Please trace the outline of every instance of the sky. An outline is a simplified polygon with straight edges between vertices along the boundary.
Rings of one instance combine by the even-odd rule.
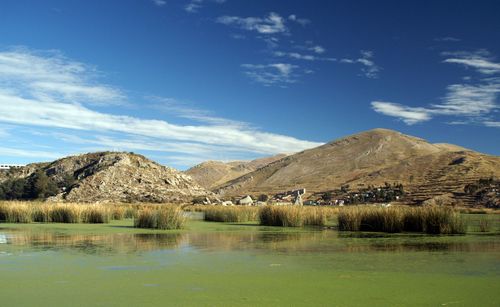
[[[206,160],[245,160],[282,153],[298,152],[349,135],[375,128],[385,128],[420,137],[434,143],[451,143],[492,155],[500,155],[500,1],[425,1],[171,0],[44,1],[0,0],[0,163],[22,164],[56,159],[68,155],[105,150],[138,152],[160,163],[183,170]]]

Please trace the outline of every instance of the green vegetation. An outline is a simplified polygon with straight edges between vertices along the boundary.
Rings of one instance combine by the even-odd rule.
[[[236,223],[241,222],[256,221],[258,213],[258,208],[245,206],[243,207],[237,206],[225,207],[215,206],[211,206],[204,211],[204,220],[207,221],[223,222]]]
[[[408,207],[392,207],[388,208],[376,207],[364,207],[359,206],[341,209],[338,216],[339,228],[340,231],[374,231],[394,233],[399,232],[422,232],[430,234],[462,234],[466,232],[466,224],[463,218],[457,213],[450,208],[433,206],[412,208]]]
[[[182,210],[180,207],[171,205],[166,205],[162,206],[158,206],[157,208],[150,208],[138,209],[137,216],[134,220],[134,227],[139,228],[162,229],[181,229],[185,225],[186,219]]]
[[[44,199],[45,198],[56,195],[59,191],[57,184],[52,179],[48,177],[44,171],[39,170],[28,178],[9,179],[0,184],[0,200]]]

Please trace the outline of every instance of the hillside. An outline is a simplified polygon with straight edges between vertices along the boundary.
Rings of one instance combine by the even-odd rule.
[[[197,184],[188,176],[174,169],[160,165],[140,155],[120,152],[97,152],[63,158],[50,163],[38,164],[31,164],[23,168],[9,171],[3,178],[28,178],[40,169],[61,188],[60,193],[50,199],[77,202],[95,202],[99,201],[116,202],[173,202],[189,200],[193,197],[206,195],[210,193]],[[71,184],[65,184],[69,176]]]
[[[333,190],[347,183],[353,189],[369,185],[381,185],[385,182],[399,182],[404,184],[409,200],[418,203],[435,196],[450,193],[458,200],[465,202],[469,201],[466,196],[461,194],[465,185],[481,178],[500,175],[500,157],[484,155],[455,145],[445,144],[432,144],[422,139],[402,134],[398,132],[385,129],[375,129],[333,141],[324,145],[286,157],[269,165],[219,186],[215,191],[223,196],[229,196],[243,194],[271,194],[297,188],[305,188],[311,193]]]
[[[232,180],[261,168],[271,163],[286,157],[283,153],[275,156],[262,158],[249,161],[234,161],[230,162],[212,161],[207,161],[197,165],[187,170],[185,173],[192,177],[200,185],[207,189],[211,189]]]

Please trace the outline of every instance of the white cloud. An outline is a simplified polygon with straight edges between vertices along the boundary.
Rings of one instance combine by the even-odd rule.
[[[426,121],[431,119],[431,115],[429,113],[427,109],[414,107],[410,107],[402,105],[396,103],[379,101],[373,101],[371,104],[374,111],[385,115],[394,117],[398,118],[408,125],[412,125],[421,122]]]
[[[485,121],[484,124],[486,126],[491,127],[500,128],[500,121]]]
[[[267,16],[263,18],[255,17],[246,17],[246,18],[234,16],[223,16],[219,17],[216,21],[221,24],[235,26],[244,30],[255,31],[261,34],[272,34],[288,32],[286,27],[284,18],[277,14],[271,11]]]
[[[225,3],[227,1],[225,0],[192,0],[183,8],[189,13],[196,13],[203,7],[203,3],[206,2],[211,2],[219,4]]]
[[[464,84],[455,84],[448,86],[446,95],[443,100],[442,104],[431,105],[433,106],[432,112],[436,114],[449,115],[477,116],[488,113],[499,107],[494,103],[500,92],[500,79],[497,83],[481,84],[476,85]]]
[[[166,5],[167,2],[163,0],[152,0],[152,2],[156,5],[161,7],[165,5]]]
[[[178,99],[172,98],[168,98],[156,96],[148,96],[147,99],[156,103],[152,107],[158,110],[173,114],[179,117],[190,119],[203,123],[214,125],[226,126],[239,127],[249,127],[250,125],[244,122],[232,120],[215,116],[210,111],[191,106],[187,103],[179,101]]]
[[[195,141],[204,144],[226,146],[237,150],[273,154],[285,151],[290,152],[298,151],[319,145],[319,143],[298,140],[290,137],[262,132],[251,129],[242,129],[234,127],[220,126],[184,126],[172,124],[162,120],[141,119],[136,117],[103,113],[91,110],[81,105],[67,103],[49,102],[33,99],[28,99],[0,93],[0,121],[13,124],[62,128],[88,131],[111,132],[117,132],[140,136],[145,136],[165,140],[188,141]]]
[[[469,77],[464,80],[470,83],[454,84],[447,86],[447,91],[440,104],[431,104],[427,107],[413,108],[398,104],[379,102],[372,102],[372,108],[377,112],[402,119],[406,124],[412,124],[428,120],[432,117],[437,116],[453,116],[460,118],[457,120],[449,121],[448,124],[456,125],[473,124],[481,124],[490,127],[499,127],[498,122],[492,118],[500,107],[497,102],[500,92],[500,77],[489,77],[476,80]],[[454,57],[446,59],[444,63],[459,63],[469,67],[473,67],[483,74],[491,74],[500,73],[496,66],[497,64],[487,60],[488,52],[484,50],[473,53],[459,52],[442,54],[448,56],[453,55]]]
[[[378,78],[378,74],[380,70],[380,68],[373,60],[374,55],[372,51],[363,50],[359,52],[361,53],[361,57],[354,59],[348,58],[344,58],[340,60],[340,63],[351,64],[360,64],[362,65],[362,69],[363,75],[367,77],[367,78],[371,78],[373,79]]]
[[[8,148],[4,146],[0,147],[0,156],[15,157],[35,158],[40,159],[51,159],[51,160],[60,158],[64,156],[64,155],[59,153],[42,151],[37,151],[28,149],[12,148]]]
[[[217,117],[207,111],[191,107],[174,100],[157,97],[149,97],[152,101],[164,108],[163,110],[176,116],[193,120],[201,124],[178,125],[159,119],[145,119],[135,116],[114,114],[96,111],[84,102],[87,96],[105,94],[89,90],[104,87],[94,82],[93,74],[85,74],[88,70],[87,66],[59,56],[55,57],[51,54],[44,57],[35,53],[23,51],[0,52],[0,69],[2,73],[0,81],[0,122],[20,126],[35,127],[67,132],[101,136],[83,138],[88,144],[98,145],[102,148],[108,146],[136,149],[195,154],[213,156],[215,152],[258,154],[273,154],[299,151],[320,145],[320,143],[306,141],[283,135],[264,132],[245,123]],[[265,66],[275,72],[275,82],[292,82],[294,64],[276,63]],[[69,86],[62,92],[71,96],[61,95],[61,89],[52,89],[53,83],[59,83]],[[25,73],[26,67],[33,67],[33,74]],[[119,139],[102,136],[112,134],[120,135]],[[66,137],[66,141],[83,141],[76,138]],[[248,69],[259,70],[258,65]],[[50,157],[42,153],[40,157]]]
[[[245,74],[256,82],[260,83],[266,86],[279,86],[284,87],[288,84],[295,83],[296,81],[296,75],[292,72],[299,67],[298,66],[286,63],[275,63],[271,64],[242,64],[242,67],[246,69]]]
[[[56,52],[38,53],[22,48],[18,48],[8,51],[0,52],[0,86],[21,93],[29,92],[32,95],[43,100],[56,98],[63,101],[68,102],[80,101],[85,103],[104,104],[111,104],[115,105],[124,103],[124,95],[118,90],[108,85],[96,84],[88,80],[95,79],[98,75],[96,69],[78,62],[69,60]]]
[[[299,24],[303,26],[305,26],[312,22],[308,19],[304,18],[299,18],[294,14],[288,16],[288,19]]]
[[[449,56],[453,56],[448,58],[443,61],[445,63],[452,63],[459,64],[476,69],[479,72],[483,74],[491,74],[500,73],[500,63],[496,63],[492,61],[491,57],[489,57],[489,52],[484,50],[480,50],[475,52],[465,52],[443,53],[443,55]]]
[[[317,56],[315,55],[296,53],[298,52],[289,52],[277,51],[273,53],[273,54],[278,57],[288,57],[292,59],[298,60],[315,61],[328,61],[333,62],[338,61],[334,58],[324,57]]]
[[[308,49],[318,54],[322,54],[327,51],[326,50],[324,47],[318,45],[314,46]]]
[[[185,11],[189,12],[190,13],[197,13],[202,6],[202,4],[201,6],[202,1],[199,1],[193,0],[184,7]]]

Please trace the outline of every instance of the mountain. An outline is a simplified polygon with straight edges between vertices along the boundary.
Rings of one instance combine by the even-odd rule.
[[[37,170],[41,170],[61,188],[61,193],[51,199],[54,200],[62,200],[74,202],[96,202],[100,201],[115,202],[177,202],[190,200],[194,197],[209,195],[209,192],[197,184],[187,175],[174,169],[159,164],[137,154],[121,152],[98,152],[66,157],[50,163],[32,164],[20,169],[11,170],[2,178],[31,178]]]
[[[191,177],[200,185],[207,189],[211,189],[216,187],[229,181],[254,171],[282,158],[286,157],[285,153],[273,156],[257,159],[250,161],[234,161],[230,162],[212,161],[207,161],[197,165],[184,172]]]
[[[450,193],[457,199],[465,202],[470,201],[462,192],[465,185],[486,177],[500,177],[500,157],[481,154],[455,145],[445,144],[432,144],[422,139],[385,129],[374,129],[330,142],[321,146],[291,155],[217,187],[214,191],[222,196],[231,196],[245,194],[272,194],[298,188],[306,188],[310,194],[333,190],[347,184],[353,189],[371,185],[382,185],[386,182],[398,182],[403,184],[409,200],[417,203],[444,194]]]

